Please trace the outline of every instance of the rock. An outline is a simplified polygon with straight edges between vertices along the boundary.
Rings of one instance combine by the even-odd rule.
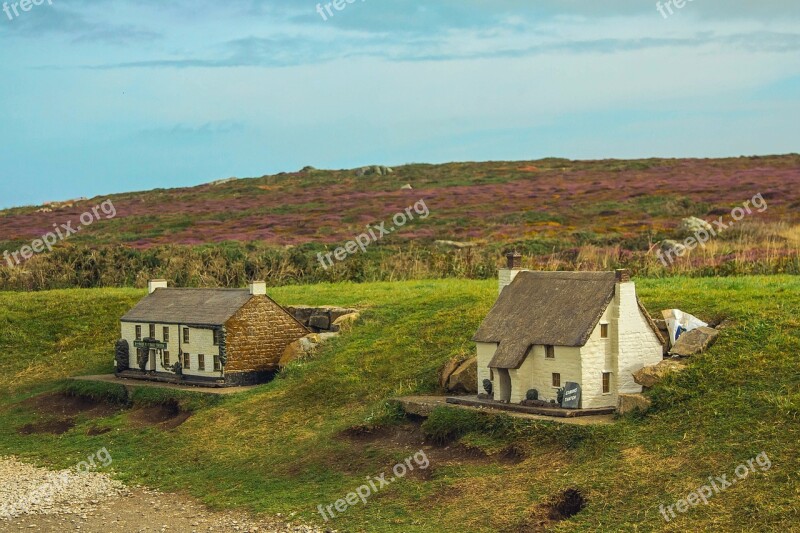
[[[388,175],[394,173],[393,169],[385,166],[373,165],[374,166],[363,167],[356,169],[355,174],[360,177],[367,175]]]
[[[301,359],[305,356],[305,352],[299,340],[297,340],[289,344],[285,349],[281,358],[278,363],[279,367],[283,368],[287,366],[292,362]]]
[[[651,405],[651,400],[641,394],[618,394],[618,412],[622,415],[632,412],[637,411],[645,412]]]
[[[671,354],[683,357],[687,357],[704,352],[714,344],[721,333],[717,330],[709,327],[700,327],[684,333],[683,333],[675,343],[670,351]]]
[[[461,364],[448,379],[448,385],[447,389],[452,392],[472,393],[477,394],[477,357],[472,357]]]
[[[349,331],[360,317],[360,313],[356,312],[351,313],[340,316],[334,320],[331,326],[331,331],[335,332],[344,331]]]
[[[684,246],[677,241],[670,239],[666,239],[660,242],[660,248],[662,252],[667,253],[679,251]]]
[[[322,332],[318,334],[320,344],[321,343],[323,343],[333,338],[335,338],[339,336],[339,332]]]
[[[406,184],[401,187],[401,190],[413,190],[413,188],[411,184]]]
[[[682,371],[686,365],[676,360],[668,359],[662,361],[655,365],[645,367],[641,369],[633,374],[634,381],[638,384],[646,388],[651,388],[664,379],[670,373]]]
[[[357,310],[338,307],[330,308],[329,307],[328,312],[330,317],[331,323],[335,323],[335,321],[342,317],[353,313],[357,313]]]
[[[710,236],[713,229],[711,224],[702,219],[695,217],[689,217],[682,220],[677,230],[678,234],[682,236],[691,236],[698,233],[707,232]]]
[[[444,246],[461,249],[464,248],[468,248],[473,247],[477,245],[476,243],[472,243],[452,241],[446,240],[436,240],[435,243],[437,245]]]
[[[308,323],[310,327],[315,328],[322,330],[329,330],[331,322],[330,316],[327,312],[323,312],[317,311],[310,318]]]
[[[313,354],[317,346],[322,340],[321,336],[317,334],[310,334],[289,344],[285,349],[281,358],[278,364],[282,369],[292,362],[306,357]]]
[[[287,306],[286,310],[291,314],[299,321],[305,325],[308,325],[308,321],[317,309],[314,307],[302,305],[298,306]]]
[[[446,391],[449,378],[461,364],[463,361],[463,359],[453,358],[447,361],[440,371],[439,378],[439,386]]]

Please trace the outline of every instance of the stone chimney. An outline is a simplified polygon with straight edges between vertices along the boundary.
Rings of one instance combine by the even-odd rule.
[[[168,288],[168,282],[163,279],[156,279],[148,281],[148,294],[152,294],[156,289],[163,288]]]
[[[266,281],[253,281],[249,286],[249,290],[251,295],[266,295]]]
[[[522,255],[515,251],[506,254],[506,268],[500,269],[498,273],[498,278],[499,294],[507,286],[511,284],[519,272],[524,271],[521,267],[522,261]]]
[[[615,271],[617,283],[626,283],[631,281],[630,271],[627,269],[618,269]]]

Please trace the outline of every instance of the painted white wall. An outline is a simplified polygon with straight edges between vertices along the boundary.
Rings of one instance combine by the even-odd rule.
[[[477,373],[478,389],[479,393],[484,393],[483,382],[486,379],[492,379],[490,370],[488,365],[494,355],[497,348],[497,343],[492,343],[476,342],[477,354],[477,361],[478,369]],[[496,390],[496,383],[492,383]]]
[[[189,328],[190,343],[183,343],[183,326],[168,324],[156,323],[156,339],[163,342],[163,327],[169,328],[169,339],[167,344],[170,355],[170,366],[180,360],[183,364],[183,358],[180,354],[181,350],[190,355],[190,367],[183,369],[183,374],[206,377],[222,377],[222,371],[214,371],[214,356],[219,356],[219,347],[213,345],[213,329]],[[129,367],[138,369],[137,351],[133,344],[136,339],[135,327],[139,325],[142,329],[142,338],[149,337],[149,329],[150,323],[137,323],[121,322],[121,337],[129,342],[130,350],[130,356]],[[156,357],[156,372],[171,372],[163,366],[161,358]],[[198,354],[205,354],[205,371],[198,370]]]
[[[619,393],[628,394],[641,392],[642,388],[633,379],[633,373],[644,367],[657,364],[663,360],[663,348],[657,337],[638,305],[634,282],[628,282],[617,285],[615,301],[619,311],[618,332],[619,354],[617,372],[617,388]]]
[[[615,332],[617,328],[615,305],[613,301],[607,308],[586,344],[581,349],[581,355],[583,364],[581,381],[576,381],[581,384],[582,392],[581,408],[609,407],[616,406],[617,394],[614,388],[616,380],[617,358],[617,345]],[[604,372],[611,372],[611,388],[609,393],[604,394],[602,390],[602,377]],[[608,338],[602,339],[601,324],[609,324]]]

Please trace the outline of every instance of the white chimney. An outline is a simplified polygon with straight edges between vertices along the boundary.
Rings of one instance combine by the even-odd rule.
[[[148,281],[148,294],[152,294],[156,289],[163,288],[168,288],[168,282],[163,279],[157,279]]]
[[[253,295],[266,295],[266,281],[253,281],[249,286],[250,294]]]
[[[516,252],[511,252],[506,255],[507,263],[506,268],[503,268],[498,271],[498,292],[500,293],[507,286],[513,282],[517,274],[523,271],[521,265],[522,255]]]

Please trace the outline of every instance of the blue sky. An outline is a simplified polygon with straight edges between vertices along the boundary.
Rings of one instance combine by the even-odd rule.
[[[530,159],[552,156],[582,158],[673,156],[709,157],[800,152],[800,8],[795,0],[694,0],[665,19],[649,0],[521,0],[463,0],[457,1],[357,0],[324,21],[314,1],[230,0],[225,2],[202,0],[46,0],[15,17],[12,7],[9,15],[0,15],[0,207],[134,190],[192,185],[232,176],[244,177],[296,170],[308,164],[321,168],[349,168],[362,165],[473,160]]]

